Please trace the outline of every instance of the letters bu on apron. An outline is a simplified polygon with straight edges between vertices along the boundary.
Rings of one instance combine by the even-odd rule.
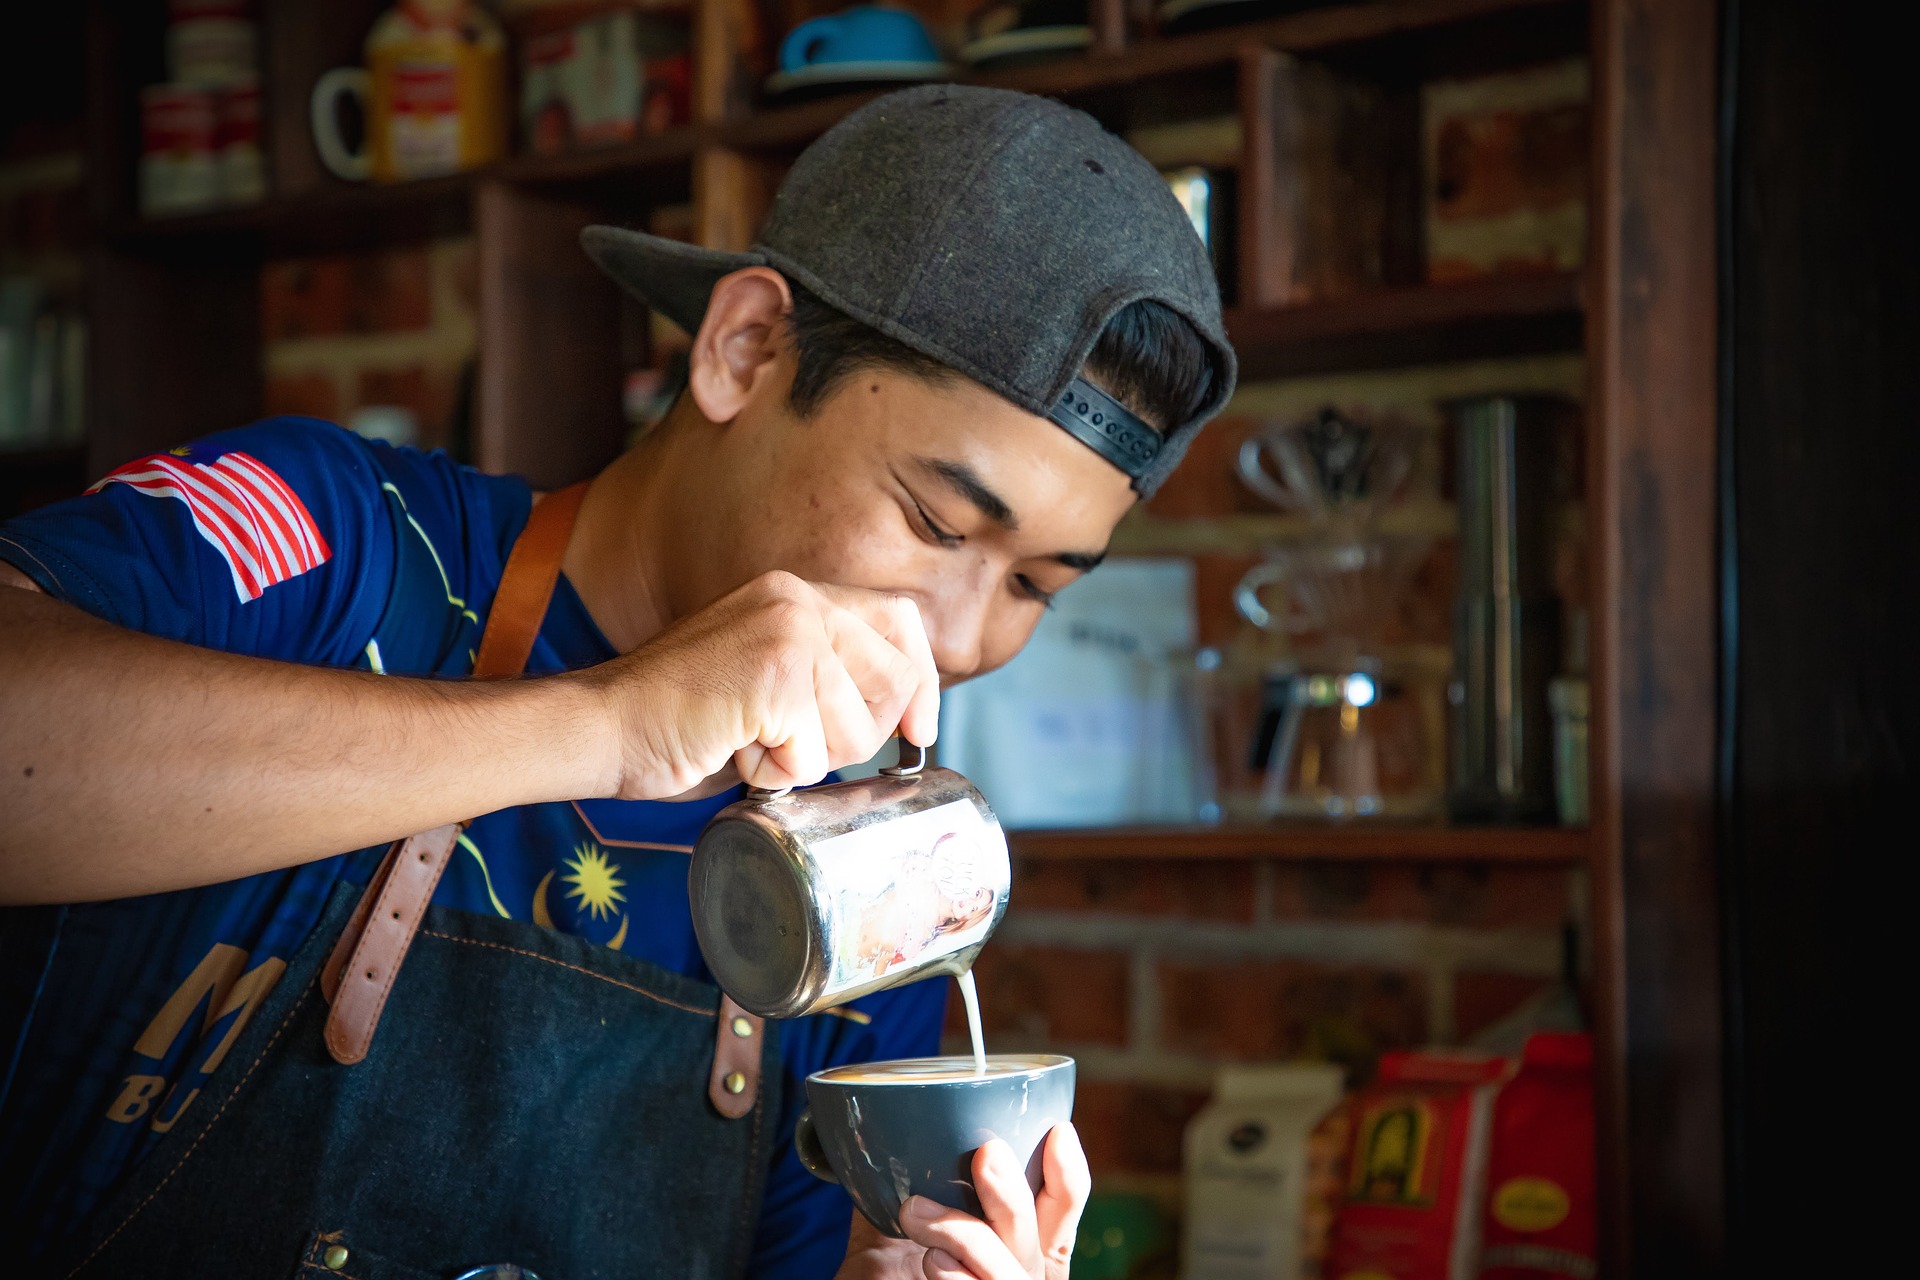
[[[458,829],[450,826],[397,843],[365,891],[339,884],[315,928],[193,1106],[95,1212],[46,1273],[64,1279],[158,1274],[308,1280],[331,1273],[363,1280],[424,1280],[509,1263],[551,1280],[597,1276],[697,1278],[740,1276],[751,1246],[775,1126],[760,1082],[779,1077],[777,1038],[709,985],[570,935],[427,904]],[[575,489],[542,500],[510,557],[483,641],[476,675],[512,675],[521,669],[546,608],[580,495]]]

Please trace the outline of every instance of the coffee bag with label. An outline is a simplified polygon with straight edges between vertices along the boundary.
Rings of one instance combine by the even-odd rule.
[[[1334,1280],[1476,1280],[1480,1259],[1480,1231],[1494,1093],[1511,1064],[1500,1057],[1422,1052],[1384,1054],[1376,1080],[1355,1102],[1346,1194],[1337,1218],[1328,1274]]]
[[[1307,1142],[1315,1126],[1341,1098],[1342,1071],[1332,1064],[1302,1063],[1224,1068],[1217,1078],[1214,1100],[1189,1123],[1185,1136],[1186,1210],[1183,1277],[1187,1280],[1298,1280],[1301,1274],[1302,1223],[1307,1191]]]
[[[1538,1033],[1527,1040],[1518,1072],[1501,1090],[1494,1106],[1480,1280],[1590,1280],[1598,1274],[1592,1038],[1585,1033]]]

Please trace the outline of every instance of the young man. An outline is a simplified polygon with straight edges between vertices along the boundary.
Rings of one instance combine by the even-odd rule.
[[[906,986],[774,1028],[735,1015],[710,985],[688,921],[686,849],[738,784],[801,785],[873,754],[890,734],[932,742],[939,689],[1012,658],[1052,596],[1099,562],[1116,521],[1164,478],[1231,389],[1234,366],[1206,253],[1153,168],[1082,114],[1023,94],[940,86],[886,96],[846,119],[797,160],[754,252],[729,256],[612,228],[589,229],[585,248],[621,284],[695,333],[688,388],[663,424],[593,480],[567,533],[572,491],[552,496],[307,420],[258,423],[122,467],[88,495],[0,527],[0,898],[15,905],[0,927],[0,1197],[18,1250],[50,1274],[444,1275],[509,1262],[545,1275],[1063,1277],[1088,1178],[1070,1126],[1049,1138],[1037,1200],[1002,1143],[975,1160],[985,1221],[913,1201],[904,1243],[853,1224],[845,1194],[803,1172],[790,1146],[806,1074],[828,1065],[936,1052],[945,994],[940,982]],[[502,566],[545,537],[559,563],[550,603],[533,609],[525,680],[418,679],[499,672],[494,624],[510,613]],[[409,952],[363,962],[386,909],[418,840],[381,864],[388,841],[443,830],[446,862]],[[378,1023],[342,1022],[363,975]]]

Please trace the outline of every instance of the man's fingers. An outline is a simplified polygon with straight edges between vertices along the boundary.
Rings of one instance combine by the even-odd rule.
[[[973,1280],[971,1273],[943,1249],[933,1248],[923,1254],[922,1271],[927,1280]]]
[[[921,676],[911,659],[891,641],[868,625],[859,614],[830,605],[822,618],[834,656],[858,689],[874,721],[882,724],[882,736],[860,760],[869,759],[900,722]]]
[[[825,654],[815,667],[815,698],[819,711],[830,768],[868,760],[877,753],[890,735],[898,712],[884,705],[877,706],[870,702],[861,686],[833,654]]]
[[[1039,1243],[1048,1268],[1048,1275],[1063,1280],[1067,1276],[1081,1215],[1091,1190],[1090,1170],[1075,1128],[1071,1123],[1062,1123],[1051,1131],[1044,1143],[1042,1160],[1043,1184],[1036,1200],[1037,1224]]]
[[[782,710],[777,727],[770,729],[760,742],[741,749],[734,758],[742,778],[749,786],[770,789],[811,784],[823,778],[830,767],[819,706],[809,696],[796,699]]]
[[[854,615],[908,659],[914,671],[913,689],[899,722],[901,732],[917,745],[931,746],[937,734],[940,677],[918,607],[908,597],[855,588],[821,585],[816,588],[831,602]]]
[[[981,1219],[941,1205],[923,1196],[910,1197],[903,1207],[898,1221],[910,1240],[930,1250],[941,1250],[951,1257],[971,1280],[1030,1280],[1030,1273],[1016,1259],[993,1229]]]
[[[975,1189],[981,1202],[985,1220],[1024,1268],[1030,1271],[1039,1258],[1040,1238],[1037,1225],[1035,1200],[1024,1173],[1008,1144],[995,1137],[974,1152],[973,1167]]]

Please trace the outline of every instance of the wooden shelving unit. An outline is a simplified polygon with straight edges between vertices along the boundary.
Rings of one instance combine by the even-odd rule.
[[[91,471],[258,410],[258,266],[271,257],[359,249],[471,231],[480,243],[482,353],[475,438],[479,463],[555,486],[590,473],[616,453],[626,432],[617,407],[624,304],[576,250],[579,228],[600,220],[642,225],[651,209],[693,201],[698,239],[716,247],[745,247],[790,156],[875,94],[860,93],[755,111],[729,101],[713,86],[740,80],[727,24],[714,6],[695,8],[696,120],[657,136],[567,155],[515,157],[478,171],[390,187],[339,183],[323,172],[306,139],[305,89],[326,67],[352,61],[377,0],[316,5],[284,0],[265,12],[275,194],[261,205],[178,218],[142,219],[131,210],[128,86],[151,61],[140,45],[155,29],[110,0],[94,0],[95,166],[123,176],[95,186],[103,245],[92,276],[99,307]],[[1329,300],[1277,305],[1262,300],[1267,157],[1256,143],[1274,53],[1318,56],[1410,95],[1431,75],[1518,64],[1579,51],[1586,41],[1586,7],[1568,0],[1377,0],[1329,7],[1191,36],[1129,40],[1112,5],[1094,6],[1101,33],[1091,54],[971,78],[983,83],[1060,96],[1123,130],[1138,112],[1133,99],[1171,91],[1242,119],[1240,224],[1228,327],[1249,378],[1581,348],[1582,281],[1573,273],[1430,286],[1400,270],[1380,288]],[[1109,855],[1578,860],[1582,840],[1564,833],[1354,827],[1032,835],[1021,846],[1053,856]],[[1260,538],[1273,518],[1247,517],[1229,530],[1141,529],[1121,534],[1148,542]],[[1438,530],[1450,512],[1423,517]]]
[[[234,354],[259,345],[254,295],[257,264],[272,256],[361,248],[474,230],[481,240],[486,343],[476,434],[481,465],[521,471],[542,483],[560,483],[588,472],[615,452],[623,434],[612,381],[558,379],[561,371],[609,371],[619,305],[595,276],[576,276],[575,233],[590,221],[643,222],[651,209],[693,200],[699,240],[716,247],[744,248],[789,157],[874,94],[860,93],[755,111],[697,84],[694,122],[629,144],[553,157],[517,157],[478,172],[385,188],[338,183],[321,169],[306,136],[305,91],[325,68],[352,61],[378,0],[319,6],[284,0],[265,13],[274,196],[259,206],[178,218],[140,219],[131,210],[132,85],[152,66],[153,23],[108,0],[94,0],[92,168],[118,177],[95,184],[96,215],[104,234],[99,273],[131,317],[144,310],[129,294],[167,292],[172,270],[194,270],[198,297],[184,304],[204,321],[157,345],[148,326],[100,327],[93,470],[251,410],[259,390],[231,377]],[[1320,56],[1407,91],[1448,68],[1471,70],[1575,52],[1584,45],[1584,6],[1566,0],[1379,0],[1331,7],[1197,35],[1128,42],[1106,6],[1096,6],[1103,26],[1095,54],[973,77],[980,82],[1061,96],[1123,129],[1140,108],[1134,100],[1169,87],[1226,112],[1259,112],[1261,56],[1276,51]],[[1492,281],[1436,289],[1401,275],[1374,292],[1296,307],[1263,303],[1263,237],[1242,229],[1231,331],[1251,377],[1579,347],[1579,285],[1570,277]],[[709,6],[695,10],[695,59],[705,84],[737,83],[739,52],[727,46],[728,24]],[[1241,223],[1262,226],[1263,157],[1249,148]],[[221,378],[201,363],[217,358],[200,335],[220,335]],[[168,383],[165,398],[126,393]],[[208,269],[226,268],[228,279],[216,285]]]
[[[1717,1102],[1717,1063],[1669,1051],[1719,1016],[1698,982],[1662,963],[1712,911],[1710,861],[1714,684],[1713,471],[1713,6],[1696,0],[1648,6],[1605,0],[1371,0],[1183,37],[1147,37],[1125,28],[1125,5],[1102,0],[1092,54],[979,77],[982,82],[1062,97],[1123,132],[1172,102],[1240,118],[1231,335],[1252,378],[1556,351],[1584,353],[1589,376],[1585,517],[1593,565],[1593,828],[1583,831],[1350,826],[1018,833],[1022,856],[1487,862],[1589,868],[1593,874],[1595,1002],[1602,1059],[1601,1144],[1612,1274],[1628,1273],[1631,1231],[1659,1232],[1717,1211],[1675,1190],[1694,1153],[1676,1150],[1659,1116]],[[272,256],[401,243],[455,231],[478,240],[481,345],[475,438],[478,463],[552,486],[586,476],[617,453],[625,436],[618,394],[633,313],[576,249],[579,229],[596,221],[643,225],[653,210],[692,202],[699,243],[746,248],[789,158],[872,94],[759,110],[745,98],[739,0],[694,6],[695,121],[625,146],[553,158],[516,158],[483,171],[400,188],[349,187],[324,173],[306,136],[306,93],[323,70],[358,61],[361,38],[388,0],[265,0],[262,17],[272,198],[260,207],[159,222],[137,218],[132,197],[139,85],[159,80],[163,5],[90,0],[88,170],[98,241],[87,270],[92,339],[88,473],[260,412],[259,267]],[[1419,271],[1418,87],[1431,78],[1513,68],[1582,52],[1593,81],[1588,266],[1580,273],[1429,287]],[[1284,53],[1370,81],[1392,105],[1397,183],[1380,288],[1288,306],[1266,230],[1277,193],[1270,146],[1272,76]]]
[[[1304,305],[1231,309],[1226,317],[1230,337],[1241,356],[1243,378],[1280,377],[1306,373],[1576,350],[1581,344],[1582,301],[1579,275],[1570,272],[1530,276],[1498,277],[1454,284],[1415,285]]]

